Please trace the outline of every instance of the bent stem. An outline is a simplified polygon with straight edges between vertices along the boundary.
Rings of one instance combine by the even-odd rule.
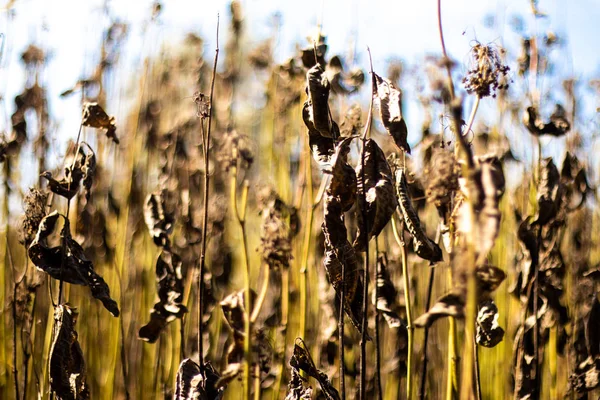
[[[394,218],[393,215],[391,220],[394,237],[400,248],[401,254],[402,269],[405,301],[407,321],[408,343],[407,366],[406,400],[412,400],[412,375],[414,331],[412,316],[412,309],[410,299],[410,288],[408,272],[407,257],[404,240],[401,237]]]

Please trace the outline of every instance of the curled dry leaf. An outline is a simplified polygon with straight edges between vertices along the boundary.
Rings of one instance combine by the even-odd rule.
[[[415,326],[420,327],[429,326],[439,318],[450,316],[457,318],[464,318],[464,308],[465,304],[464,300],[464,296],[458,293],[448,293],[440,298],[429,310],[414,321]]]
[[[373,237],[378,236],[393,215],[398,205],[391,171],[383,152],[374,140],[370,139],[364,143],[364,172],[360,163],[356,170],[357,182],[357,221],[358,230],[353,245],[358,252],[367,250],[367,244]],[[367,220],[365,225],[364,216]],[[364,228],[366,224],[367,233]]]
[[[437,262],[442,261],[442,253],[441,249],[435,242],[428,238],[422,226],[416,211],[413,207],[406,181],[406,175],[403,169],[396,170],[396,189],[400,207],[406,228],[413,237],[413,247],[416,254],[420,257],[431,262]]]
[[[291,373],[291,378],[288,384],[288,391],[286,396],[284,400],[312,400],[313,389],[308,385],[308,381],[300,375],[300,373],[293,367]]]
[[[354,169],[347,162],[347,155],[349,151],[349,144],[353,138],[346,138],[339,143],[332,159],[332,178],[326,189],[324,203],[324,220],[322,227],[325,238],[325,252],[324,265],[329,281],[334,288],[339,298],[344,289],[344,310],[356,328],[361,331],[363,281],[359,270],[357,257],[354,249],[347,239],[347,230],[345,224],[344,212],[348,211],[354,203],[356,198],[356,177]],[[345,281],[341,278],[345,270]]]
[[[560,208],[561,193],[560,176],[558,170],[551,157],[542,160],[539,183],[537,192],[538,210],[536,220],[532,223],[535,225],[545,225],[555,218]]]
[[[119,140],[116,134],[116,129],[115,118],[108,115],[102,107],[97,103],[92,103],[88,102],[84,104],[82,121],[82,125],[100,129],[107,129],[106,135],[116,144],[119,144]]]
[[[324,394],[328,400],[339,400],[340,398],[339,394],[331,382],[328,376],[317,368],[304,342],[301,338],[297,338],[294,347],[294,351],[289,363],[292,368],[298,372],[301,370],[318,381]]]
[[[317,64],[308,70],[307,75],[308,92],[309,118],[315,128],[322,136],[334,138],[339,134],[339,129],[332,119],[328,103],[330,88],[330,84],[321,66]]]
[[[376,283],[378,296],[375,298],[375,290],[373,293],[373,301],[378,311],[382,313],[387,323],[390,328],[399,328],[402,326],[406,326],[405,322],[401,319],[397,312],[397,308],[398,306],[396,300],[397,292],[390,278],[387,268],[387,258],[386,253],[382,252],[378,255],[376,269]]]
[[[159,302],[155,303],[150,313],[150,322],[144,326],[140,328],[138,335],[140,339],[153,343],[159,338],[161,332],[167,324],[177,318],[181,318],[187,312],[187,308],[182,304],[183,298],[183,281],[181,269],[182,262],[180,257],[176,254],[165,248],[163,248],[157,259],[156,266],[156,276]]]
[[[96,168],[96,160],[94,152],[86,142],[80,143],[88,148],[88,154],[84,153],[82,145],[78,148],[74,162],[69,160],[64,168],[65,176],[60,180],[55,179],[52,173],[48,171],[43,172],[40,176],[48,180],[49,187],[52,192],[68,199],[72,198],[77,194],[82,180],[84,184],[86,200],[89,200],[95,172]]]
[[[59,305],[55,308],[54,315],[53,338],[50,350],[49,361],[49,374],[50,388],[58,400],[73,400],[78,399],[85,400],[90,398],[89,391],[86,380],[86,368],[83,353],[77,340],[78,336],[74,328],[77,320],[77,314],[76,310],[71,308],[67,305]]]
[[[560,179],[563,190],[564,199],[566,203],[567,210],[572,211],[581,208],[585,203],[589,195],[594,196],[595,192],[590,186],[587,176],[586,170],[577,157],[569,152],[567,152],[561,170]]]
[[[383,124],[386,130],[393,138],[398,148],[410,154],[411,149],[407,141],[408,130],[402,115],[402,93],[391,81],[376,74],[373,74],[376,81],[376,94],[380,104],[380,113]]]
[[[55,279],[70,283],[89,287],[93,297],[101,301],[106,309],[115,317],[119,316],[118,304],[110,296],[110,290],[104,279],[94,271],[93,263],[86,257],[80,244],[72,238],[68,219],[54,211],[43,218],[40,224],[35,238],[29,247],[28,252],[29,257],[38,270],[45,272]],[[54,247],[48,247],[47,239],[53,232],[60,216],[64,219],[64,225],[61,231],[62,245]]]
[[[505,181],[501,163],[497,157],[479,158],[479,170],[478,177],[480,184],[481,193],[483,198],[476,212],[479,226],[478,245],[477,249],[478,253],[477,265],[484,262],[489,252],[493,247],[499,232],[501,216],[499,205],[500,200],[505,188]]]
[[[179,366],[176,378],[176,388],[174,396],[174,400],[220,400],[223,396],[224,388],[216,388],[216,383],[219,379],[219,375],[209,362],[205,362],[203,371],[197,363],[188,358],[183,360]]]
[[[480,304],[476,322],[476,340],[478,344],[489,348],[494,347],[503,340],[504,335],[504,331],[498,324],[498,308],[492,300],[487,300]]]
[[[298,222],[296,209],[285,204],[276,192],[270,188],[265,188],[260,194],[261,200],[260,213],[262,217],[261,232],[261,244],[260,249],[263,261],[267,263],[272,269],[289,268],[290,262],[292,258],[292,239],[297,230],[297,226]]]
[[[157,192],[147,196],[144,206],[144,219],[155,244],[160,247],[168,247],[170,242],[169,240],[169,236],[173,228],[173,216],[166,212],[165,207],[165,201],[163,192]]]
[[[529,132],[536,136],[544,135],[559,136],[565,135],[570,129],[570,124],[566,117],[566,113],[564,109],[560,104],[556,104],[555,109],[548,122],[544,122],[539,115],[537,107],[532,106],[528,107],[523,117],[523,121]]]
[[[329,164],[335,148],[334,140],[329,137],[322,136],[319,131],[315,128],[313,123],[310,118],[310,105],[308,101],[304,103],[303,110],[303,120],[308,129],[309,141],[309,145],[314,158],[321,168],[325,168]]]

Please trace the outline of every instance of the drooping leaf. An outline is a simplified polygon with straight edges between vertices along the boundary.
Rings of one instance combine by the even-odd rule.
[[[357,251],[365,251],[367,242],[379,235],[392,216],[398,206],[398,202],[394,188],[392,173],[383,152],[374,140],[370,139],[364,143],[364,172],[360,163],[356,170],[357,182],[357,236],[354,241],[353,245]],[[364,228],[365,224],[364,217],[366,218],[367,233]]]
[[[373,75],[376,81],[376,93],[380,103],[380,113],[383,124],[388,133],[392,136],[398,148],[410,154],[411,149],[407,141],[407,127],[402,115],[402,93],[391,81],[376,74]]]
[[[354,169],[347,162],[347,155],[349,151],[349,144],[353,138],[346,138],[339,143],[332,159],[332,177],[326,189],[324,201],[324,220],[322,227],[325,238],[325,252],[324,265],[329,281],[334,288],[339,298],[344,290],[344,310],[354,325],[360,332],[362,316],[362,304],[363,280],[359,270],[357,257],[354,249],[347,239],[347,230],[345,224],[344,212],[349,210],[355,202],[356,196],[356,177]],[[345,279],[341,278],[345,275]]]
[[[49,187],[52,192],[68,199],[73,198],[79,190],[81,181],[84,180],[91,186],[90,180],[93,179],[93,174],[95,167],[95,157],[88,144],[91,154],[86,156],[81,146],[77,149],[74,161],[67,159],[64,171],[64,177],[59,180],[55,179],[50,171],[44,171],[40,176],[48,180]],[[86,197],[90,196],[86,185]],[[94,164],[92,169],[92,163]]]
[[[319,383],[323,392],[328,400],[339,400],[340,398],[339,394],[331,382],[328,376],[317,368],[304,342],[301,338],[297,338],[294,347],[294,351],[289,363],[291,367],[297,371],[303,371],[311,377],[317,380]]]
[[[96,159],[95,154],[90,146],[86,142],[81,142],[89,149],[89,153],[85,155],[85,159],[82,166],[83,180],[83,185],[85,189],[85,193],[86,201],[89,201],[91,194],[91,189],[94,181],[94,177],[96,170]]]
[[[335,144],[333,138],[324,136],[314,127],[314,124],[311,119],[310,109],[311,107],[308,101],[303,104],[303,121],[308,129],[309,141],[309,145],[314,158],[321,168],[325,168],[330,164],[330,160],[335,150]]]
[[[318,63],[307,71],[308,100],[309,108],[309,118],[312,123],[321,136],[335,138],[337,132],[339,135],[339,128],[336,133],[334,130],[334,122],[332,119],[328,103],[330,88],[330,84],[321,66]]]
[[[413,237],[413,247],[416,254],[423,259],[433,262],[437,262],[442,261],[442,252],[440,248],[435,242],[428,238],[422,226],[416,211],[413,207],[406,181],[406,176],[403,169],[396,170],[396,189],[400,207],[406,228]]]
[[[563,188],[563,193],[566,205],[568,211],[572,211],[582,207],[589,195],[594,196],[594,191],[590,186],[587,176],[586,170],[577,157],[569,152],[567,152],[561,170],[561,176],[560,180]]]
[[[390,328],[398,328],[407,325],[402,320],[396,311],[397,307],[397,302],[396,300],[397,292],[390,278],[387,268],[387,255],[382,251],[378,256],[377,262],[376,281],[378,297],[375,296],[375,291],[373,291],[373,301],[378,311],[381,312]]]
[[[180,257],[176,254],[165,248],[163,248],[157,259],[156,266],[156,276],[159,302],[155,303],[150,313],[150,322],[139,329],[138,335],[140,339],[153,343],[159,338],[161,332],[166,326],[170,322],[177,318],[181,318],[187,312],[187,308],[182,304],[183,298],[183,281],[181,269],[182,262]]]
[[[464,307],[465,305],[463,296],[458,293],[448,293],[440,298],[429,310],[414,321],[414,324],[418,327],[422,327],[429,326],[439,318],[450,316],[457,318],[464,318]]]
[[[106,309],[115,317],[119,316],[118,304],[110,296],[110,290],[104,279],[94,271],[93,263],[86,257],[80,244],[72,238],[68,219],[54,211],[42,219],[35,238],[29,247],[28,254],[31,260],[38,269],[48,274],[55,279],[70,283],[89,287],[93,297],[101,301]],[[63,217],[64,225],[61,231],[62,244],[55,247],[48,247],[47,239],[54,230],[59,217]]]
[[[216,388],[216,384],[219,378],[219,375],[209,362],[206,362],[202,371],[198,364],[188,358],[182,361],[179,366],[176,378],[176,388],[174,396],[174,400],[219,400],[223,397],[224,387]]]
[[[53,338],[49,356],[49,378],[51,390],[58,400],[74,400],[78,399],[85,400],[91,398],[86,380],[86,368],[83,353],[77,340],[78,336],[75,330],[75,326],[77,319],[77,311],[71,308],[67,305],[59,305],[55,308],[54,315]]]
[[[312,387],[309,386],[307,380],[303,378],[295,368],[292,368],[291,374],[291,378],[288,384],[288,391],[286,396],[284,400],[312,400],[312,396],[313,392]]]
[[[537,198],[538,204],[538,211],[536,220],[534,222],[535,225],[545,225],[555,218],[559,210],[561,194],[560,177],[558,170],[551,157],[542,160]]]
[[[82,121],[82,125],[100,129],[106,129],[106,134],[115,144],[119,144],[119,140],[116,134],[116,128],[115,117],[109,116],[103,108],[97,103],[92,103],[88,102],[84,104]]]
[[[498,324],[498,308],[492,300],[487,300],[480,304],[476,322],[476,340],[478,344],[489,348],[494,347],[501,342],[504,336],[504,331]]]
[[[556,104],[555,109],[548,122],[544,122],[540,116],[537,108],[533,106],[528,107],[524,115],[523,120],[527,129],[535,136],[546,135],[556,136],[556,137],[565,135],[570,129],[570,124],[566,117],[566,113],[564,109],[560,104]]]
[[[160,247],[168,247],[170,242],[169,240],[169,236],[173,228],[173,216],[166,212],[165,207],[165,200],[162,192],[157,192],[147,196],[144,207],[144,219],[155,244]]]

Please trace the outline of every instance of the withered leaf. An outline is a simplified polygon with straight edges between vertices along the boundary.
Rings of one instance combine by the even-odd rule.
[[[106,135],[116,144],[119,144],[119,140],[116,134],[116,128],[115,117],[109,116],[101,106],[97,103],[92,103],[88,102],[84,104],[82,121],[82,125],[100,129],[107,129]]]
[[[294,351],[289,363],[291,367],[299,371],[301,370],[318,381],[324,394],[328,400],[339,400],[340,398],[338,391],[334,387],[326,374],[317,368],[303,340],[297,337],[294,347]]]
[[[464,318],[464,305],[465,307],[464,298],[460,294],[451,292],[441,297],[429,310],[414,321],[414,324],[418,327],[422,327],[429,326],[439,318],[450,316],[457,318]]]
[[[89,390],[86,381],[86,368],[83,353],[77,340],[78,336],[74,328],[77,318],[77,314],[76,310],[71,308],[67,305],[59,305],[55,308],[54,315],[53,338],[49,358],[49,372],[50,388],[58,400],[71,400],[80,399],[85,400],[90,398]]]
[[[245,290],[241,290],[232,293],[224,298],[220,303],[226,320],[228,324],[234,332],[242,337],[246,336],[244,330],[245,324],[245,314],[246,310],[245,303]],[[252,311],[256,296],[256,293],[251,288],[250,297],[251,304],[250,311]]]
[[[156,276],[159,302],[155,303],[150,313],[150,322],[144,326],[140,328],[138,335],[140,339],[153,343],[159,338],[161,332],[167,324],[176,318],[180,318],[187,312],[187,308],[182,304],[183,298],[183,281],[181,269],[182,263],[181,258],[176,254],[165,248],[163,248],[157,259],[156,266]]]
[[[428,238],[422,226],[417,213],[413,207],[406,181],[406,175],[403,169],[396,170],[396,189],[401,210],[406,228],[413,237],[413,247],[416,254],[423,259],[433,262],[437,262],[442,261],[442,253],[441,249],[435,242]]]
[[[561,182],[566,203],[567,210],[572,211],[582,207],[589,195],[593,195],[595,194],[588,181],[586,170],[577,157],[569,152],[567,152],[561,170]]]
[[[584,393],[596,389],[600,383],[600,358],[594,358],[590,356],[576,366],[575,371],[569,378],[570,387],[574,389],[578,393]]]
[[[398,148],[410,154],[411,149],[407,141],[408,130],[402,115],[402,93],[391,81],[376,74],[373,75],[376,81],[376,94],[380,104],[380,113],[383,124],[388,133],[392,136]]]
[[[96,170],[96,159],[95,154],[91,147],[87,143],[83,142],[81,143],[89,149],[89,153],[85,155],[85,159],[81,168],[83,176],[83,184],[85,189],[85,193],[86,201],[89,201],[91,194],[91,189],[94,181],[94,177]]]
[[[354,241],[353,245],[357,251],[365,251],[367,247],[367,242],[380,233],[389,221],[398,206],[398,202],[394,188],[392,174],[384,153],[374,140],[370,139],[364,143],[364,172],[360,163],[356,169],[357,183],[357,236]],[[368,231],[365,233],[365,215],[367,220],[366,224]]]
[[[165,207],[165,200],[162,191],[147,195],[144,207],[144,219],[155,244],[161,247],[169,247],[169,236],[173,228],[173,216],[166,212]]]
[[[72,238],[68,219],[54,211],[46,216],[41,222],[35,238],[29,247],[28,254],[31,260],[38,269],[48,274],[55,279],[78,285],[89,286],[93,297],[101,301],[106,309],[115,317],[119,316],[118,304],[110,296],[110,290],[104,279],[94,271],[93,264],[85,255],[83,249],[79,243]],[[61,231],[61,236],[64,246],[48,247],[47,239],[54,230],[59,217],[63,217],[64,225]]]
[[[86,198],[90,197],[87,185],[91,186],[95,169],[95,155],[87,143],[83,142],[90,150],[90,154],[85,154],[81,146],[77,149],[74,162],[68,159],[64,169],[64,177],[60,180],[55,179],[50,171],[44,171],[40,176],[48,180],[49,187],[52,192],[68,199],[73,198],[79,190],[80,183],[83,179],[86,186]]]
[[[559,210],[561,194],[560,177],[558,170],[551,157],[542,160],[537,198],[538,206],[537,219],[532,223],[535,225],[545,225],[555,218]]]
[[[347,162],[347,155],[349,151],[349,144],[353,138],[346,138],[339,143],[332,159],[332,178],[326,189],[324,203],[324,219],[322,227],[325,238],[325,257],[323,261],[328,278],[340,299],[342,291],[344,291],[344,310],[356,328],[361,330],[363,280],[358,267],[358,262],[354,248],[350,244],[347,238],[347,230],[345,225],[344,212],[350,209],[356,200],[356,177],[354,169]],[[343,275],[343,269],[345,273],[345,279],[342,279]]]
[[[303,104],[303,120],[308,129],[309,141],[309,145],[314,158],[321,168],[324,168],[329,165],[333,152],[334,154],[335,144],[333,138],[322,136],[319,131],[315,128],[310,115],[310,104],[308,101]]]
[[[220,400],[223,396],[224,388],[216,388],[216,383],[220,377],[209,362],[206,362],[202,371],[198,364],[188,358],[182,361],[179,366],[176,379],[176,388],[174,396],[174,400]]]
[[[330,88],[330,84],[321,66],[318,64],[307,70],[308,98],[308,104],[309,120],[313,123],[314,127],[322,136],[335,138],[337,132],[334,131],[334,123],[332,119],[328,103]]]
[[[560,104],[556,104],[555,109],[548,122],[544,122],[539,115],[537,108],[533,106],[528,107],[523,118],[525,125],[532,134],[537,136],[541,135],[562,136],[566,134],[570,129],[570,124],[566,117],[566,113],[564,109]]]
[[[479,264],[483,262],[494,245],[500,226],[501,214],[499,208],[499,202],[504,192],[505,181],[501,163],[498,158],[494,157],[484,159],[480,159],[479,172],[478,177],[480,180],[481,191],[483,199],[477,217],[479,223],[478,254],[477,264]]]
[[[288,384],[288,391],[286,396],[284,400],[312,400],[313,389],[308,385],[307,380],[302,377],[296,369],[292,368],[291,374],[291,378]]]
[[[501,342],[504,336],[504,331],[498,324],[498,308],[492,300],[487,300],[480,304],[476,322],[476,339],[477,343],[485,347],[494,347]]]
[[[390,278],[387,268],[387,255],[382,251],[378,256],[376,268],[377,268],[376,274],[377,297],[375,295],[375,291],[373,291],[373,301],[378,311],[381,312],[390,328],[398,328],[406,325],[397,312],[397,304],[396,300],[397,292]]]

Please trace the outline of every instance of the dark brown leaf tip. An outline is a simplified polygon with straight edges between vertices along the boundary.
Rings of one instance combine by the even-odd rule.
[[[379,101],[380,115],[384,126],[386,130],[392,137],[399,148],[409,154],[411,153],[411,149],[407,141],[408,130],[402,115],[402,93],[391,81],[376,74],[373,74],[376,82],[376,96]]]
[[[50,350],[49,365],[50,387],[57,399],[66,400],[75,400],[77,399],[86,400],[90,398],[89,391],[86,380],[86,368],[83,353],[77,340],[78,335],[74,328],[77,320],[77,314],[76,310],[71,308],[67,305],[59,305],[55,308],[54,315],[53,340]]]

